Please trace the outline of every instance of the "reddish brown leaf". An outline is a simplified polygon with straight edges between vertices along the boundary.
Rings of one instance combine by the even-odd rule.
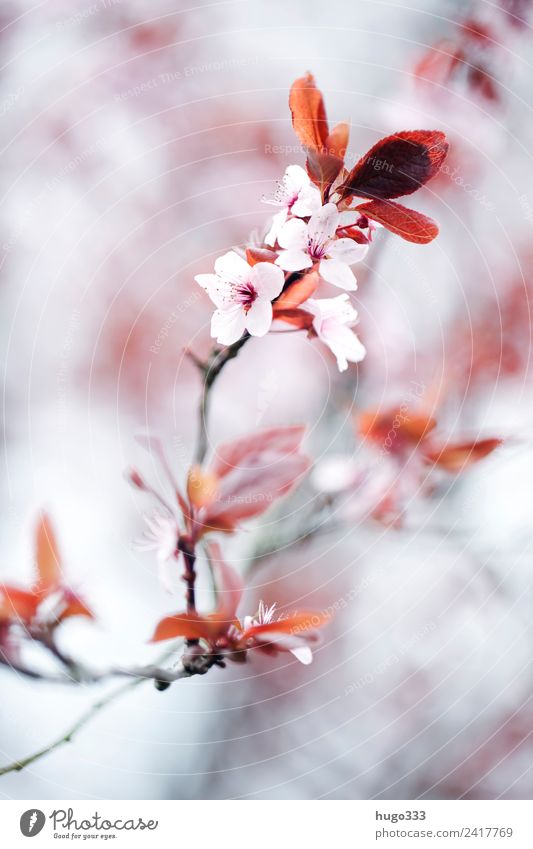
[[[343,160],[333,154],[309,149],[306,165],[309,176],[323,194],[336,178],[343,166]]]
[[[291,110],[293,127],[296,134],[303,145],[313,150],[323,150],[328,136],[328,126],[323,98],[321,92],[317,89],[313,76],[308,72],[304,77],[297,79],[290,90],[289,105]]]
[[[270,622],[266,624],[252,626],[245,631],[245,638],[273,633],[297,634],[322,627],[330,621],[330,615],[314,610],[308,610],[299,612],[280,620]]]
[[[0,585],[0,623],[12,621],[20,621],[27,624],[35,614],[40,601],[39,597],[35,594],[18,588],[7,585]]]
[[[246,249],[246,258],[249,265],[253,266],[258,263],[263,262],[269,262],[273,263],[277,258],[277,252],[263,248],[250,247]]]
[[[220,479],[234,470],[241,471],[245,469],[253,470],[265,463],[265,458],[271,458],[274,454],[279,458],[293,454],[299,450],[305,431],[305,426],[299,425],[269,428],[224,444],[218,447],[212,470]]]
[[[279,317],[275,314],[281,310],[290,310],[295,309],[312,296],[318,286],[319,278],[317,271],[312,270],[293,283],[290,284],[273,304],[274,312],[274,317]]]
[[[339,191],[343,198],[354,196],[375,199],[390,199],[413,193],[435,175],[441,166],[447,154],[448,146],[444,133],[437,131],[405,131],[382,139],[370,149],[366,155],[362,157],[349,174]]]
[[[61,576],[61,564],[60,557],[54,532],[50,521],[47,515],[43,513],[41,516],[36,529],[36,559],[38,574],[38,587],[40,591],[45,593],[59,584]]]
[[[161,620],[156,627],[154,634],[150,641],[152,643],[179,637],[183,637],[189,639],[210,639],[212,633],[211,624],[209,620],[196,614],[183,612],[175,615],[166,617]]]
[[[395,408],[390,410],[380,411],[367,411],[360,414],[358,422],[358,428],[361,435],[376,442],[383,442],[391,433],[395,433],[395,441],[402,437],[409,442],[417,443],[426,438],[436,426],[436,420],[428,414],[404,412],[400,409]]]
[[[439,448],[434,448],[426,453],[427,459],[449,472],[458,472],[483,459],[491,453],[502,444],[502,440],[494,438],[485,439],[468,442],[452,444],[446,444]]]
[[[63,599],[65,606],[58,618],[61,623],[65,619],[79,616],[93,619],[95,618],[94,614],[82,598],[70,590],[64,590],[63,595]]]
[[[327,138],[325,145],[328,152],[342,160],[344,160],[345,155],[349,140],[349,124],[342,122],[335,126]]]
[[[296,309],[284,309],[274,310],[274,319],[283,321],[299,329],[304,329],[308,330],[312,327],[313,319],[312,314],[304,310],[295,308]]]
[[[426,244],[432,241],[439,233],[439,228],[435,221],[419,212],[405,207],[397,202],[375,200],[359,205],[356,209],[367,217],[380,223],[387,229],[408,241],[420,244]]]

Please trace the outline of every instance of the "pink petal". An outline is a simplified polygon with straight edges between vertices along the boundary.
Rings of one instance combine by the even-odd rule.
[[[250,267],[247,262],[234,251],[230,251],[215,260],[215,273],[224,280],[237,285],[248,281],[250,272]]]
[[[260,337],[267,334],[271,326],[273,314],[272,304],[269,300],[262,298],[257,298],[245,315],[245,326],[247,331],[253,336]]]
[[[246,316],[244,310],[238,306],[233,309],[225,311],[217,310],[213,314],[211,322],[211,336],[216,339],[220,344],[229,345],[238,340],[242,335],[245,329],[246,321]]]
[[[302,250],[294,249],[285,250],[280,253],[275,264],[284,270],[290,272],[303,270],[312,266],[313,263],[309,255]]]
[[[320,261],[319,272],[321,277],[329,283],[347,291],[355,291],[357,288],[357,282],[355,276],[348,265],[336,259],[326,259]]]
[[[349,238],[335,239],[328,247],[326,255],[330,258],[339,260],[349,265],[359,262],[365,257],[368,251],[368,244],[360,244]]]
[[[292,249],[303,250],[307,244],[307,225],[301,220],[297,218],[292,218],[282,227],[278,235],[278,242],[281,247],[285,249]]]
[[[279,295],[283,288],[284,284],[284,275],[280,267],[268,262],[260,262],[253,266],[251,273],[251,281],[254,288],[258,295],[271,301]]]
[[[320,210],[311,217],[308,226],[308,235],[312,240],[320,245],[324,245],[328,240],[334,238],[338,223],[339,214],[336,205],[332,203],[327,203]]]

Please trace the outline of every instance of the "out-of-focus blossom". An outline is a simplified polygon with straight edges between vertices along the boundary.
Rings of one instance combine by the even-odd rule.
[[[282,208],[280,212],[274,215],[270,229],[264,240],[267,245],[274,247],[280,230],[290,215],[299,218],[304,218],[310,216],[321,208],[320,192],[312,183],[307,173],[301,166],[293,165],[287,167],[284,176],[272,198],[264,197],[262,201]]]
[[[357,425],[358,432],[371,452],[363,457],[337,455],[327,458],[314,469],[313,478],[314,486],[336,497],[344,493],[341,515],[349,519],[371,517],[386,524],[400,525],[408,503],[419,497],[430,494],[432,490],[430,474],[433,467],[447,473],[458,474],[493,453],[502,443],[502,439],[492,438],[458,441],[439,438],[433,435],[438,422],[428,413],[411,411],[404,404],[381,411],[366,411],[360,414]]]
[[[243,521],[261,515],[277,500],[295,487],[309,468],[309,459],[302,453],[301,445],[305,432],[304,426],[286,426],[259,431],[219,446],[210,467],[206,470],[194,465],[188,475],[186,495],[183,495],[168,463],[160,440],[156,437],[139,437],[139,441],[158,458],[173,495],[171,500],[147,483],[137,470],[130,470],[128,477],[133,486],[156,497],[165,511],[149,518],[147,539],[142,544],[145,549],[156,550],[159,564],[163,567],[173,555],[178,556],[181,537],[187,539],[187,545],[194,546],[206,534],[218,531],[232,534]]]
[[[280,293],[284,284],[284,276],[281,270],[271,263],[261,262],[251,266],[234,251],[229,251],[215,261],[215,274],[197,274],[195,279],[205,290],[217,308],[213,315],[211,323],[211,334],[220,344],[229,345],[238,340],[246,330],[252,336],[263,336],[267,334],[272,321],[272,302]]]
[[[357,363],[364,359],[366,352],[365,348],[351,328],[357,323],[357,312],[351,305],[348,294],[343,294],[334,298],[328,299],[308,299],[302,308],[311,313],[313,317],[313,328],[319,339],[328,346],[337,359],[339,371],[345,371],[348,367],[348,362]]]
[[[280,652],[290,652],[304,665],[312,662],[312,647],[319,641],[318,630],[330,620],[329,615],[318,611],[302,611],[286,616],[277,613],[275,603],[268,608],[262,601],[255,615],[244,617],[242,621],[236,617],[244,588],[240,577],[223,559],[218,546],[210,545],[208,551],[218,590],[218,602],[214,612],[207,615],[185,612],[166,617],[159,622],[152,638],[152,643],[180,637],[190,640],[200,640],[208,652],[239,662],[246,660],[247,651],[258,650],[269,655],[276,655]]]
[[[76,616],[94,618],[93,613],[81,597],[71,590],[63,581],[61,560],[54,532],[49,517],[42,513],[36,528],[35,545],[37,576],[33,586],[28,590],[5,584],[0,585],[0,624],[4,633],[4,648],[10,626],[19,625],[27,629],[35,625],[52,629],[67,619]]]
[[[357,282],[350,266],[364,259],[369,246],[360,244],[349,238],[336,238],[336,232],[339,222],[339,211],[334,203],[327,203],[311,217],[308,224],[299,219],[291,219],[283,226],[278,236],[278,242],[282,249],[275,263],[286,271],[294,272],[310,268],[317,262],[320,276],[326,281],[344,290],[353,291],[357,288]]]

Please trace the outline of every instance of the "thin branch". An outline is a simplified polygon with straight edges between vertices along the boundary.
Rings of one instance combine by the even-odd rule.
[[[115,701],[122,695],[136,687],[145,679],[139,678],[128,682],[93,704],[64,734],[45,747],[24,758],[2,767],[0,767],[0,776],[13,772],[18,772],[50,753],[71,741],[76,734],[95,716],[105,707]]]
[[[81,730],[103,709],[126,693],[148,680],[154,680],[159,689],[165,689],[171,683],[180,679],[190,677],[196,673],[185,670],[182,666],[176,669],[164,669],[157,666],[149,666],[127,669],[115,669],[94,677],[92,681],[103,681],[106,677],[123,675],[133,678],[95,703],[63,734],[50,744],[24,758],[0,768],[0,776],[13,772],[17,772],[71,741],[76,734]],[[171,652],[166,652],[161,661],[169,656]]]
[[[206,456],[208,445],[208,421],[211,391],[218,377],[227,363],[236,357],[240,350],[250,337],[246,332],[241,338],[232,344],[222,349],[215,348],[204,363],[191,351],[187,351],[188,356],[202,374],[203,384],[198,413],[198,433],[194,458],[198,465],[202,464]]]

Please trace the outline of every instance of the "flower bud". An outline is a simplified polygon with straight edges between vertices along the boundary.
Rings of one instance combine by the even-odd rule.
[[[218,477],[212,473],[203,471],[200,466],[196,465],[190,469],[187,482],[187,493],[190,503],[197,509],[208,506],[214,502],[218,494]]]

